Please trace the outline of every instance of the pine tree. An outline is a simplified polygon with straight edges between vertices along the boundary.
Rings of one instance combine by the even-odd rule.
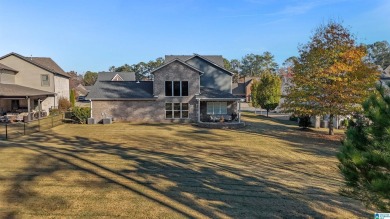
[[[379,210],[386,211],[390,211],[390,96],[389,88],[377,86],[378,93],[373,95],[363,104],[364,112],[364,116],[360,117],[354,127],[349,127],[342,147],[338,157],[341,163],[339,167],[346,181],[346,187],[341,191],[345,194],[363,201],[369,206],[373,206]]]

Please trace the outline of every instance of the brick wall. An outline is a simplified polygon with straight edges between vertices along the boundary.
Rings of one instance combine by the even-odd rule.
[[[200,86],[199,82],[200,78],[199,72],[181,63],[176,61],[156,71],[154,77],[154,96],[158,96],[156,100],[143,101],[139,100],[116,101],[110,100],[92,100],[92,116],[96,122],[100,122],[103,117],[112,117],[117,121],[144,122],[197,122],[197,101],[194,96],[199,93]],[[189,103],[189,119],[165,119],[165,103]],[[188,91],[189,95],[184,97],[165,97],[165,81],[188,81]]]

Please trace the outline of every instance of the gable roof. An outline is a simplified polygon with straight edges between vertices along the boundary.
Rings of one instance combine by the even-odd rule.
[[[88,94],[88,90],[81,84],[80,84],[73,89],[78,92],[80,94],[84,96]]]
[[[139,82],[133,81],[97,81],[91,89],[86,98],[92,100],[119,100],[140,99],[138,100],[147,99],[156,99],[153,95],[153,81],[137,81]]]
[[[194,55],[198,55],[196,54],[192,55],[165,55],[165,57],[164,64],[166,61],[166,63],[170,62],[175,59],[178,59],[184,61],[191,59]],[[220,66],[220,67],[224,67],[224,64],[222,55],[203,55],[201,56],[216,64]]]
[[[12,68],[0,63],[0,70],[6,70],[15,72],[19,72],[18,71]]]
[[[13,84],[0,84],[0,97],[23,97],[25,98],[27,96],[53,96],[56,94],[55,93],[44,91],[19,85]]]
[[[384,71],[384,72],[390,76],[390,64]]]
[[[50,58],[46,57],[26,57],[21,55],[17,53],[11,52],[13,53],[10,53],[1,57],[0,58],[1,59],[3,59],[7,57],[12,55],[17,57],[36,66],[41,68],[52,73],[61,75],[65,77],[70,78],[70,75],[65,72],[61,67]]]
[[[113,78],[117,76],[117,75],[123,79],[123,81],[134,81],[136,80],[135,73],[133,72],[99,72],[98,75],[97,81],[112,81]]]
[[[232,83],[232,94],[237,95],[244,95],[246,94],[245,89],[246,85],[245,87],[245,83]]]
[[[219,65],[204,57],[197,54],[196,54],[194,55],[185,61],[187,64],[187,60],[188,61],[192,59],[197,57],[211,64],[217,68],[218,68],[226,72],[227,73],[231,74],[229,75],[233,75],[236,74],[226,69],[222,66]]]
[[[122,77],[118,74],[117,74],[110,80],[115,81],[124,81]]]
[[[179,59],[175,59],[157,68],[150,72],[152,74],[153,74],[160,69],[161,69],[169,65],[174,62],[178,62],[184,65],[189,68],[193,69],[195,71],[200,72],[198,73],[202,75],[203,74],[205,73],[196,68],[190,65]]]

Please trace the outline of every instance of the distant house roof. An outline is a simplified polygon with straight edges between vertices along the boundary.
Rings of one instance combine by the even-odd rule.
[[[390,80],[390,66],[389,66],[384,70],[382,70],[382,73],[380,77],[381,80]]]
[[[46,57],[26,57],[21,55],[17,53],[11,52],[13,53],[10,53],[1,57],[0,58],[1,59],[3,59],[9,56],[13,55],[36,66],[53,73],[56,74],[57,74],[70,78],[70,75],[68,74],[60,67],[50,58]]]
[[[99,72],[98,75],[97,81],[111,81],[118,78],[118,76],[125,81],[135,81],[136,79],[135,73],[133,72]]]
[[[18,71],[12,68],[0,63],[0,70],[6,70],[15,72],[19,72]]]
[[[230,93],[210,88],[205,87],[201,87],[200,92],[200,94],[196,96],[196,99],[215,100],[237,100],[242,99]]]
[[[88,90],[81,84],[78,85],[78,86],[73,89],[79,94],[77,95],[86,96],[88,94]]]
[[[154,99],[153,92],[153,81],[137,81],[139,82],[133,81],[97,81],[88,94],[86,98],[92,100],[131,100]]]
[[[386,74],[390,76],[390,65],[384,70],[385,74]]]
[[[87,91],[90,91],[91,90],[93,86],[84,86]]]
[[[27,87],[19,85],[13,84],[0,84],[0,97],[19,97],[24,98],[28,96],[53,96],[56,94],[55,93],[44,91]]]
[[[232,93],[235,95],[244,95],[244,96],[246,95],[245,84],[246,83],[232,83]]]
[[[220,55],[197,55],[203,57],[220,66],[220,67],[224,67],[223,57]],[[165,55],[165,61],[163,62],[167,63],[175,59],[178,59],[182,61],[186,61],[186,60],[190,59],[196,55],[196,54],[194,55]]]

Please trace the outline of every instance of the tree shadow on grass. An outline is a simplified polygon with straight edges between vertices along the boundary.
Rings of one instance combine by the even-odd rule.
[[[179,135],[183,142],[175,143],[175,139],[161,139],[158,133],[149,135],[142,141],[142,146],[135,143],[114,144],[109,142],[77,136],[72,138],[60,135],[54,132],[40,133],[19,140],[14,142],[0,143],[0,149],[12,147],[31,150],[39,154],[32,156],[26,168],[10,179],[11,187],[5,194],[10,205],[18,202],[30,209],[38,207],[28,201],[39,199],[42,195],[32,191],[38,177],[52,175],[57,172],[67,170],[84,172],[97,177],[108,183],[117,185],[128,191],[135,193],[188,218],[201,217],[220,218],[224,217],[247,218],[269,217],[273,218],[286,217],[328,217],[327,211],[335,211],[331,206],[346,210],[358,216],[367,216],[366,212],[349,199],[338,196],[322,188],[321,183],[338,185],[340,182],[322,175],[297,172],[295,168],[274,162],[271,157],[232,147],[221,145],[212,145],[222,136],[200,129],[196,129],[192,131],[173,130],[171,135]],[[292,181],[297,179],[303,182],[306,178],[308,185],[299,185],[295,188],[286,184],[286,177],[293,177]],[[73,207],[70,200],[64,200],[59,196],[54,199],[70,211]],[[102,189],[106,187],[105,183],[95,184],[83,183],[84,186]],[[130,135],[125,138],[128,142],[139,142],[139,136]],[[43,198],[39,205],[45,205],[53,201],[49,198]],[[110,166],[110,162],[122,164],[118,167],[116,165]],[[104,157],[103,160],[94,157],[98,155]],[[62,210],[54,208],[46,211],[55,210]],[[107,163],[105,159],[113,159]],[[201,139],[209,141],[202,143]],[[232,140],[225,137],[227,141]]]
[[[275,139],[282,140],[293,146],[296,151],[309,154],[315,154],[320,156],[329,157],[335,157],[337,152],[339,151],[340,141],[343,137],[341,134],[337,134],[334,136],[330,136],[323,132],[318,130],[312,129],[309,131],[304,131],[300,128],[299,128],[295,122],[280,120],[273,118],[262,117],[256,116],[252,114],[249,114],[244,116],[251,119],[245,119],[247,126],[244,128],[236,131],[239,132],[254,135],[270,137]]]

